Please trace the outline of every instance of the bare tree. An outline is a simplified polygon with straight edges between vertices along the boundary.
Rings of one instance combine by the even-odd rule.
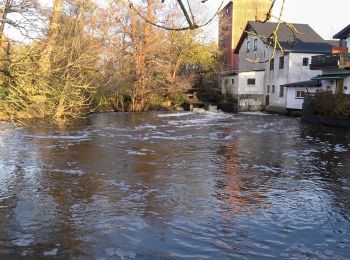
[[[134,2],[133,4],[132,0],[128,0],[130,8],[131,8],[146,22],[152,25],[163,29],[177,31],[189,30],[193,30],[206,26],[212,22],[215,18],[222,8],[225,0],[221,0],[221,2],[216,12],[209,18],[205,21],[201,23],[198,23],[195,13],[193,12],[192,3],[191,4],[189,0],[186,0],[186,4],[183,0],[176,0],[179,6],[188,25],[187,26],[179,27],[173,27],[158,23],[149,19],[145,16],[136,8]],[[201,0],[202,5],[203,4],[207,2],[207,0]],[[161,0],[161,4],[165,2],[165,0]],[[171,0],[167,0],[168,2]]]

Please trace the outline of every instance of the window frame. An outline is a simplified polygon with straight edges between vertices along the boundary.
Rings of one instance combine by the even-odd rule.
[[[305,90],[296,90],[295,95],[295,99],[304,99],[305,94]]]
[[[282,56],[280,57],[279,58],[279,69],[284,69],[285,63],[285,58],[286,57]]]
[[[248,86],[255,85],[256,85],[256,79],[254,78],[248,78],[247,80],[247,84]]]
[[[284,89],[285,90],[284,88],[286,88],[282,85],[280,85],[279,97],[283,98],[284,96],[284,91],[285,93]]]
[[[257,51],[257,39],[254,39],[253,48],[254,51]]]
[[[273,57],[270,61],[270,71],[273,70],[274,70],[274,59]]]

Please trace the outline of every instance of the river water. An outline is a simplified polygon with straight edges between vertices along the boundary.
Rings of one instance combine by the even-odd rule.
[[[96,114],[64,130],[40,125],[16,128],[7,123],[0,123],[0,259],[43,259],[55,257],[62,259],[262,259],[268,258],[285,259],[350,259],[350,133],[345,130],[302,124],[299,119],[280,116],[259,114],[189,113],[171,113],[152,112],[138,114],[118,113]]]

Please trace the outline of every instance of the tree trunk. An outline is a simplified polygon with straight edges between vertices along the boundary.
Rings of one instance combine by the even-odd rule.
[[[2,47],[3,39],[4,30],[7,18],[7,13],[8,15],[9,10],[11,7],[11,0],[6,0],[2,15],[1,16],[0,33],[0,47]]]
[[[54,0],[53,3],[53,8],[50,20],[48,37],[41,57],[40,64],[41,68],[45,75],[45,73],[50,73],[51,69],[51,58],[53,50],[55,46],[57,37],[59,32],[59,19],[62,9],[64,2],[64,0]]]

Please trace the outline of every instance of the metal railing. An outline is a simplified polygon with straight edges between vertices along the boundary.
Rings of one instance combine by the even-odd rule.
[[[332,54],[322,55],[313,56],[311,60],[310,69],[332,68],[349,68],[350,66],[350,53],[340,53],[336,54]]]
[[[315,99],[316,93],[310,93],[308,92],[304,94],[304,103],[309,104],[313,103]]]

